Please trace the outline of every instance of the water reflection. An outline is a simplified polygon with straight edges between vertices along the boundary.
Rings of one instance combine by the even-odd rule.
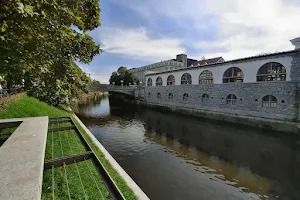
[[[126,104],[109,105],[109,100],[105,98],[100,105],[92,103],[87,105],[81,111],[80,117],[83,121],[129,174],[138,183],[151,199],[300,199],[299,187],[300,183],[300,147],[296,142],[300,138],[274,133],[267,133],[254,129],[233,125],[229,125],[206,121],[191,117],[169,113],[164,113],[144,108],[133,107]]]
[[[110,115],[109,98],[107,97],[98,96],[95,96],[87,98],[81,100],[81,101],[78,105],[79,109],[78,110],[78,114],[82,116],[83,115],[85,115],[89,117],[103,117],[108,116]]]

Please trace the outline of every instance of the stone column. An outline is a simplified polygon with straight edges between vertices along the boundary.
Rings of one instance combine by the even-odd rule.
[[[300,37],[298,38],[294,38],[296,39],[291,40],[291,43],[295,46],[295,50],[297,50],[299,51],[294,54],[296,55],[293,55],[293,60],[292,62],[290,76],[292,81],[300,81]]]
[[[289,41],[295,46],[295,50],[299,50],[293,55],[293,59],[291,67],[290,76],[292,82],[295,82],[296,86],[295,97],[296,95],[295,104],[295,109],[297,109],[298,121],[300,121],[300,37]]]

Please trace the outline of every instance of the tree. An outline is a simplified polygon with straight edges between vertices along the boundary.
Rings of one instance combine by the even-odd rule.
[[[111,76],[109,81],[111,85],[112,84],[115,83],[115,85],[121,85],[121,80],[123,80],[123,85],[127,85],[136,83],[137,79],[137,77],[136,76],[132,74],[132,72],[125,67],[123,66],[122,66],[118,68],[118,70],[113,72]]]
[[[34,96],[38,98],[43,101],[47,102],[48,104],[57,106],[62,105],[66,105],[70,104],[72,100],[82,93],[87,93],[89,90],[88,86],[90,85],[91,80],[75,63],[71,63],[69,68],[65,71],[63,76],[59,75],[59,80],[58,77],[55,73],[56,70],[52,70],[47,73],[43,73],[39,80],[36,81],[33,86],[28,92],[29,95]]]
[[[39,98],[41,93],[35,93],[37,85],[43,86],[44,97],[51,101],[53,93],[64,96],[65,92],[52,85],[68,80],[66,77],[72,70],[76,71],[74,65],[75,60],[84,63],[88,63],[92,61],[93,57],[101,52],[100,46],[95,43],[92,37],[86,33],[100,26],[100,15],[99,0],[53,0],[49,1],[39,0],[2,0],[0,3],[0,17],[1,21],[0,28],[0,74],[5,74],[8,89],[11,89],[13,85],[19,84],[25,81],[25,86],[28,90],[32,90],[30,94]],[[50,85],[49,80],[53,81]],[[52,89],[58,89],[53,92]]]
[[[92,80],[90,85],[93,86],[100,86],[100,82],[97,80],[94,79]]]

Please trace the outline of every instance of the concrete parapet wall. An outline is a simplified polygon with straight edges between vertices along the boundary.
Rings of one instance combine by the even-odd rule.
[[[48,126],[48,117],[37,117],[31,118],[10,119],[0,120],[0,123],[18,122],[22,122],[14,132],[0,148],[0,178],[1,182],[0,191],[0,199],[11,200],[16,200],[20,199],[25,200],[37,200],[41,198],[43,172],[44,166],[44,159]]]

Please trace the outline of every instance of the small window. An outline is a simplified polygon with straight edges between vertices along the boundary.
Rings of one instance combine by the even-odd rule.
[[[212,84],[213,82],[213,75],[211,71],[207,70],[206,70],[202,72],[199,77],[199,84]]]
[[[159,77],[161,76],[157,77],[156,82],[156,86],[162,86],[162,84],[163,82],[161,77]]]
[[[237,67],[232,67],[228,69],[224,72],[223,79],[223,83],[241,82],[243,82],[243,73],[241,69]]]
[[[168,96],[169,100],[173,100],[174,95],[171,93],[169,93]]]
[[[161,99],[161,94],[159,93],[157,93],[157,98],[160,99]]]
[[[286,70],[284,66],[279,63],[273,62],[269,62],[271,63],[264,64],[258,71],[257,76],[257,80],[258,82],[263,81],[286,81]]]
[[[202,102],[207,103],[209,100],[209,95],[205,93],[205,94],[202,95]]]
[[[184,93],[183,97],[183,101],[187,101],[189,97],[190,96],[186,93]]]
[[[238,104],[237,103],[237,97],[235,95],[231,94],[227,96],[227,104],[234,105]]]
[[[263,107],[272,108],[276,108],[277,106],[277,101],[276,97],[275,97],[271,95],[266,95],[268,96],[263,97],[262,101],[262,105]]]
[[[169,75],[167,79],[167,85],[175,85],[175,77],[173,75]]]
[[[151,98],[151,93],[149,92],[148,94],[148,98]]]
[[[152,79],[150,78],[148,78],[147,82],[147,86],[152,86]]]
[[[192,78],[190,74],[188,73],[184,73],[181,78],[181,84],[184,85],[188,84],[192,84]]]

